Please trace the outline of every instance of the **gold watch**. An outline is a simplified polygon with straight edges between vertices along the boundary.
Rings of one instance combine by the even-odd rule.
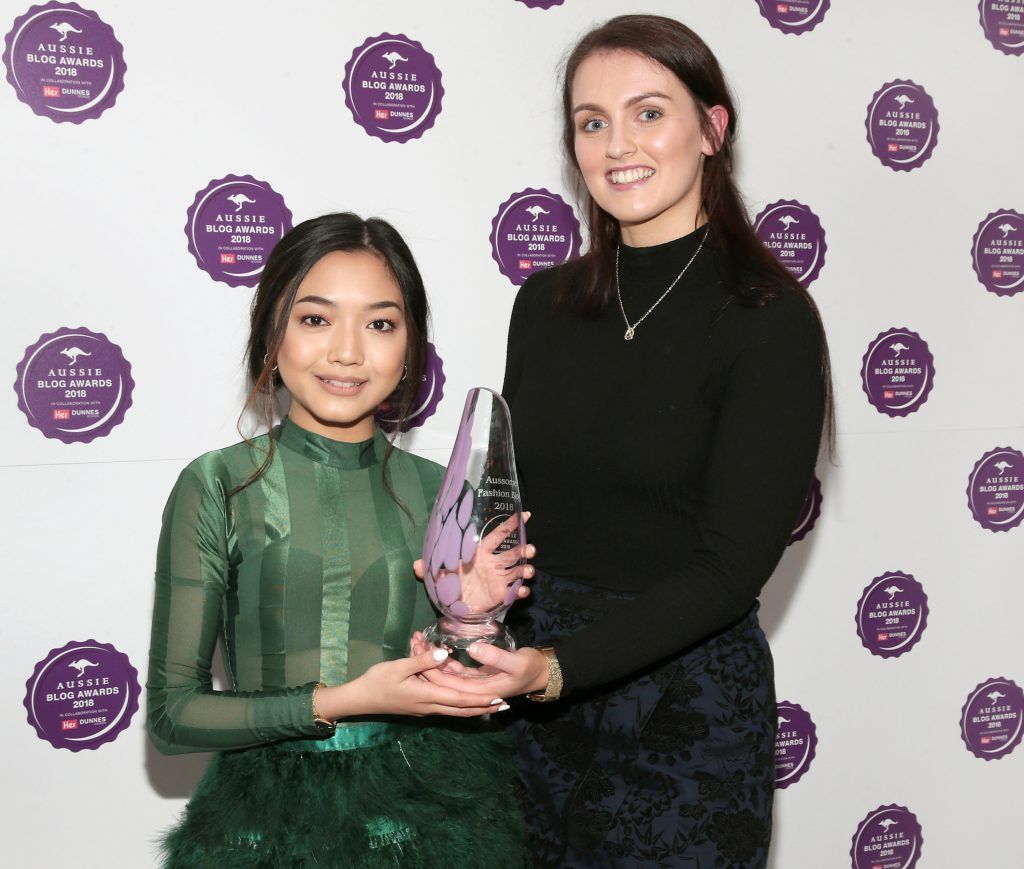
[[[527,699],[538,702],[550,702],[560,699],[563,685],[562,671],[553,647],[538,647],[537,651],[541,652],[547,659],[549,664],[548,681],[544,690],[526,694]]]

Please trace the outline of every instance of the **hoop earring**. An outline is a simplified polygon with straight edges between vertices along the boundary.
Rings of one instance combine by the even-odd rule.
[[[408,366],[407,364],[403,366],[403,374],[400,380],[400,382],[404,382],[406,380],[408,373]]]
[[[270,372],[273,374],[278,372],[278,367],[275,363],[275,365],[271,367]],[[263,362],[264,366],[266,366],[268,359],[269,354],[265,354],[263,358]]]

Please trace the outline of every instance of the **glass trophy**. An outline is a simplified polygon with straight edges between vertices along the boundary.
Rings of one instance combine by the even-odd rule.
[[[427,527],[424,544],[424,577],[427,593],[441,617],[424,631],[424,642],[449,650],[450,658],[463,666],[453,669],[466,676],[488,676],[493,668],[483,667],[466,653],[472,642],[483,641],[510,651],[517,646],[503,619],[523,581],[525,529],[513,450],[510,413],[501,395],[487,388],[472,388],[468,394],[455,444]]]

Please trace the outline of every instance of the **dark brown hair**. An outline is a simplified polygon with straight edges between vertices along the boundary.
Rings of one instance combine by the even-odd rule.
[[[407,419],[414,409],[416,396],[426,366],[429,310],[425,289],[413,256],[400,234],[386,221],[376,218],[363,219],[350,212],[328,214],[302,222],[283,236],[269,256],[252,303],[246,359],[251,388],[244,407],[252,412],[270,433],[268,450],[256,471],[231,493],[237,493],[260,478],[269,466],[275,449],[274,424],[277,418],[279,389],[283,386],[276,363],[298,287],[314,265],[326,254],[337,251],[370,253],[380,258],[396,281],[403,298],[407,336],[406,374],[389,401],[393,414],[400,420]],[[382,470],[385,485],[394,498],[387,477],[387,464],[393,450],[393,444],[388,447]]]
[[[821,332],[827,434],[831,453],[834,435],[834,412],[829,358],[823,325],[814,301],[798,281],[783,267],[757,237],[733,178],[734,148],[738,113],[719,64],[711,50],[694,31],[674,19],[653,15],[621,15],[584,34],[567,58],[562,81],[563,147],[566,164],[578,202],[582,204],[591,239],[588,252],[564,270],[564,278],[557,287],[557,305],[590,316],[603,310],[614,295],[613,281],[615,253],[619,240],[619,221],[602,209],[590,195],[575,157],[576,125],[573,112],[572,85],[580,64],[594,53],[624,51],[649,59],[673,73],[694,98],[700,118],[702,134],[711,142],[718,141],[708,110],[721,105],[728,112],[728,124],[715,153],[704,158],[701,177],[701,201],[697,217],[706,216],[708,229],[707,246],[716,252],[727,290],[737,303],[761,307],[787,290],[803,299],[816,316]]]

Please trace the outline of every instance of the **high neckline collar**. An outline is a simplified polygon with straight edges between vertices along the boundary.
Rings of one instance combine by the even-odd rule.
[[[643,247],[631,247],[620,241],[620,263],[626,268],[647,268],[686,262],[700,244],[709,228],[708,223],[683,236],[655,245]]]
[[[289,417],[285,417],[277,430],[277,439],[280,445],[303,455],[317,463],[344,470],[356,470],[371,467],[382,462],[388,446],[388,441],[379,428],[375,428],[373,438],[358,442],[348,442],[338,441],[305,429],[293,422]]]

